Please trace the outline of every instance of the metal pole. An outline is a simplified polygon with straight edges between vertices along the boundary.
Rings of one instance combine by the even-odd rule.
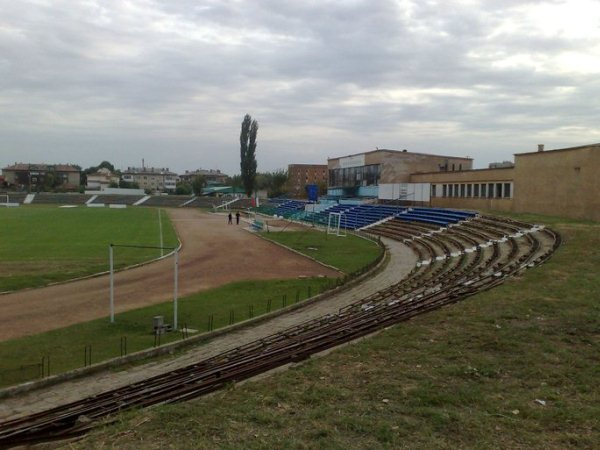
[[[174,313],[173,323],[174,329],[177,330],[178,328],[178,324],[177,320],[178,316],[178,306],[177,302],[178,298],[178,249],[175,249],[174,254],[174,304],[173,315]]]
[[[159,229],[160,237],[161,257],[164,256],[163,241],[162,221],[161,218],[161,209],[158,210]]]
[[[109,259],[110,281],[110,322],[114,324],[114,275],[113,252],[113,244],[109,244]]]

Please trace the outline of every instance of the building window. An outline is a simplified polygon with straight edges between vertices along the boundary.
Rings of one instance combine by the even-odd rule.
[[[504,198],[510,198],[511,196],[511,187],[510,183],[504,183],[504,190],[503,194]]]
[[[496,193],[495,197],[498,198],[502,198],[502,183],[496,183]]]
[[[486,184],[481,184],[481,197],[484,198],[486,197]]]
[[[479,186],[481,185],[477,184],[474,184],[473,189],[474,187],[474,191],[473,196],[475,197],[479,197]]]
[[[488,198],[493,198],[494,190],[494,184],[492,183],[488,183]]]
[[[472,186],[473,185],[469,184],[467,186],[467,197],[472,197]]]
[[[461,184],[460,187],[460,197],[463,198],[465,197],[465,184]]]
[[[459,197],[459,186],[460,185],[456,184],[454,186],[454,197]]]
[[[437,197],[436,192],[436,187],[438,187],[434,184],[432,184],[431,187],[431,196],[433,197]]]
[[[459,166],[459,171],[463,170],[462,169],[462,163],[460,163]]]
[[[442,186],[442,197],[447,197],[447,186],[448,185],[444,184]]]
[[[453,162],[452,167],[452,171],[455,171],[455,165]]]

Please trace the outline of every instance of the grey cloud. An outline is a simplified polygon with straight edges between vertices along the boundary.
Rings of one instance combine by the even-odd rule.
[[[240,120],[247,111],[259,120],[259,170],[270,170],[294,162],[323,162],[327,156],[352,153],[377,146],[441,152],[465,152],[484,161],[509,148],[554,133],[558,143],[562,138],[558,131],[564,125],[594,126],[600,113],[588,99],[597,97],[599,89],[595,74],[536,71],[525,66],[502,68],[495,65],[499,58],[523,52],[544,58],[566,50],[580,50],[585,40],[517,33],[490,38],[496,26],[525,4],[521,1],[487,1],[465,7],[449,2],[413,2],[409,11],[394,1],[305,2],[163,1],[80,3],[62,0],[43,6],[3,2],[0,22],[0,107],[3,113],[0,135],[4,144],[0,164],[8,164],[17,156],[33,161],[51,156],[86,166],[111,157],[128,164],[143,158],[181,170],[212,164],[231,173],[239,170],[237,143]],[[404,90],[422,90],[425,100],[419,103],[364,97],[364,92]],[[435,132],[427,133],[415,124],[429,124]],[[561,92],[555,88],[572,86],[572,90]],[[362,103],[352,101],[360,92]],[[482,136],[488,137],[485,147],[481,145]]]

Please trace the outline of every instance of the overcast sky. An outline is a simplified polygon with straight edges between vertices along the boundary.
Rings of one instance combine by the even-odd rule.
[[[494,161],[512,160],[513,153],[536,150],[538,142],[550,149],[600,142],[600,1],[472,1],[382,0],[350,1],[124,0],[80,1],[70,0],[0,1],[0,163],[2,167],[18,162],[74,163],[86,168],[107,159],[118,168],[142,165],[167,168],[179,172],[202,168],[239,174],[239,132],[243,115],[248,113],[259,122],[257,157],[259,172],[284,168],[290,163],[326,163],[327,158],[383,148],[473,157],[477,168]]]

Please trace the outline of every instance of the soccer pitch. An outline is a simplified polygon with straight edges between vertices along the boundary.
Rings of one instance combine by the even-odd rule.
[[[31,207],[9,208],[0,209],[0,292],[43,286],[50,283],[68,280],[108,270],[108,248],[110,243],[117,244],[159,246],[162,240],[164,247],[175,247],[178,243],[177,236],[166,213],[153,208],[130,208],[122,209],[78,207],[74,208],[44,207]],[[148,249],[118,248],[115,257],[115,268],[121,268],[162,256],[160,250]],[[159,216],[162,223],[160,227]]]

